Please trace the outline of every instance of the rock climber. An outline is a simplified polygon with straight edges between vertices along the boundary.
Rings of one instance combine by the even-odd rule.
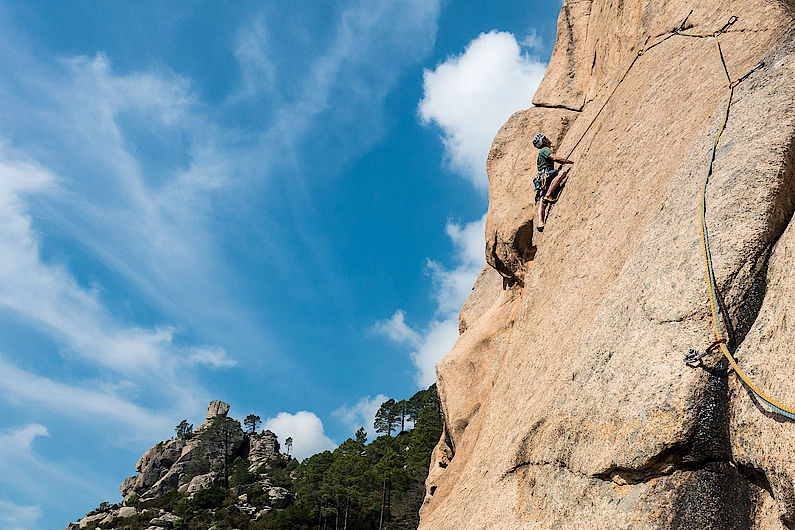
[[[568,175],[569,168],[554,168],[556,162],[562,165],[574,163],[572,161],[553,154],[551,141],[544,134],[540,133],[535,135],[532,142],[534,146],[540,150],[537,157],[537,176],[534,180],[536,193],[537,213],[536,227],[539,232],[543,232],[548,206],[555,200],[556,194]]]

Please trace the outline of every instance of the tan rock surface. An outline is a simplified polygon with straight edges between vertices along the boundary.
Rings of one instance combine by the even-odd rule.
[[[537,248],[532,244],[533,234],[534,199],[532,183],[537,171],[536,156],[537,152],[532,145],[532,137],[542,128],[555,146],[559,145],[571,125],[580,113],[562,109],[532,108],[515,113],[503,126],[494,141],[486,163],[490,179],[497,178],[500,182],[489,186],[489,212],[486,222],[486,259],[488,264],[504,277],[522,282],[524,277],[524,268],[534,257]]]
[[[563,3],[573,23],[559,27],[558,44],[535,102],[573,109],[582,96],[582,112],[556,108],[533,108],[513,115],[495,139],[488,163],[490,204],[486,227],[486,260],[515,286],[503,291],[492,275],[482,274],[462,314],[462,334],[451,352],[436,367],[447,429],[434,453],[420,528],[782,528],[795,523],[795,423],[760,406],[717,354],[706,357],[702,368],[688,368],[681,359],[690,347],[703,349],[712,338],[699,228],[699,194],[713,138],[722,120],[728,90],[712,40],[672,36],[637,59],[622,84],[617,83],[643,43],[660,41],[686,18],[698,34],[719,29],[734,14],[740,19],[720,38],[729,71],[737,79],[762,59],[766,65],[737,86],[728,124],[719,147],[706,198],[714,265],[737,358],[752,379],[783,401],[795,404],[793,311],[795,240],[795,41],[793,22],[775,1],[745,0],[699,3],[685,1],[596,0]],[[531,192],[536,150],[529,144],[533,134],[544,130],[564,155],[576,145],[615,87],[615,93],[571,156],[577,163],[543,234],[533,233]]]
[[[272,460],[282,458],[280,451],[280,445],[277,437],[271,430],[265,430],[260,434],[252,434],[249,438],[249,452],[248,450],[249,471],[254,472],[261,466]]]
[[[209,403],[206,418],[208,421],[216,417],[226,417],[228,413],[230,408],[229,404],[219,400],[214,400]]]

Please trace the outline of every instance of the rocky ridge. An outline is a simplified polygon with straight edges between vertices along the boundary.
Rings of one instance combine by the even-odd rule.
[[[215,400],[208,404],[207,421],[187,435],[160,442],[144,453],[136,465],[137,475],[127,477],[119,488],[125,499],[134,493],[144,500],[154,498],[174,490],[192,495],[200,490],[219,483],[220,475],[216,470],[196,475],[195,470],[201,468],[205,459],[207,468],[218,468],[233,461],[238,456],[247,459],[251,472],[270,461],[287,457],[279,452],[279,443],[275,434],[268,430],[257,433],[245,433],[236,421],[229,424],[228,430],[213,436],[212,430],[217,421],[227,419],[229,404]]]
[[[163,509],[136,509],[137,505],[163,497],[172,492],[177,492],[189,499],[196,497],[201,491],[218,486],[228,486],[225,482],[232,471],[230,464],[241,458],[245,460],[248,472],[256,474],[274,462],[290,460],[289,456],[281,453],[277,436],[267,429],[257,433],[244,432],[239,423],[227,416],[230,406],[225,402],[214,400],[208,406],[205,423],[196,428],[174,438],[159,442],[142,455],[135,468],[137,474],[126,478],[119,489],[125,500],[120,504],[105,503],[82,519],[69,525],[66,530],[123,526],[132,519],[150,518],[147,530],[171,529],[180,517]],[[247,494],[238,495],[235,508],[256,520],[271,510],[285,508],[291,501],[288,489],[272,484],[264,471],[254,485],[268,497],[267,506],[252,505]]]
[[[727,101],[727,84],[713,39],[676,36],[675,29],[708,35],[738,16],[719,38],[732,80],[752,73],[736,86],[728,122],[718,148],[707,194],[707,218],[724,325],[730,330],[729,348],[752,379],[785,403],[795,404],[793,344],[795,228],[795,24],[782,3],[768,0],[720,0],[706,4],[682,0],[565,0],[560,13],[555,51],[530,109],[515,113],[497,134],[488,158],[489,204],[486,226],[486,265],[460,315],[460,339],[437,367],[437,382],[445,417],[445,431],[434,452],[419,528],[795,528],[795,423],[759,404],[716,351],[705,356],[699,368],[690,368],[681,360],[690,347],[702,350],[713,340],[699,226],[700,187]],[[544,131],[558,152],[575,160],[571,176],[541,235],[533,229],[534,134]]]

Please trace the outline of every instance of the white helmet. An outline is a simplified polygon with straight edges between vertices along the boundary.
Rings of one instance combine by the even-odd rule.
[[[532,142],[535,147],[539,149],[543,147],[544,141],[546,138],[544,134],[540,133],[535,135]]]

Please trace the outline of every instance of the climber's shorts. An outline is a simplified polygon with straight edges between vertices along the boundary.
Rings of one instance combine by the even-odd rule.
[[[547,170],[547,188],[551,183],[551,182],[559,173],[560,169]],[[541,199],[545,195],[547,190],[543,190],[539,189],[540,190],[536,190],[536,196],[535,200],[537,201]]]

